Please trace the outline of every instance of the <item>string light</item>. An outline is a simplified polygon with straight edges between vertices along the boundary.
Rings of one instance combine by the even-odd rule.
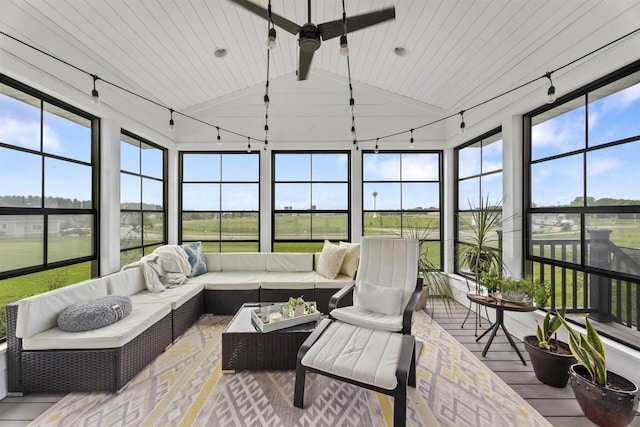
[[[545,77],[549,79],[550,85],[547,92],[546,103],[548,104],[552,104],[555,102],[556,98],[555,92],[556,92],[551,76],[552,72],[546,72]]]
[[[270,101],[269,95],[266,93],[265,92],[264,99],[264,105],[266,109],[269,109]],[[268,89],[268,84],[267,86],[267,91]]]
[[[251,153],[251,148],[250,139],[252,138],[248,137],[247,138],[248,142],[247,149],[247,153]]]
[[[599,52],[623,40],[640,33],[640,28],[637,28],[581,56],[576,58],[561,66],[544,74],[469,107],[462,111],[467,111],[478,108],[497,99],[505,96],[545,78],[549,79],[550,85],[547,91],[547,102],[551,103],[555,102],[555,87],[552,82],[551,75]],[[0,30],[0,35],[10,39],[80,72],[92,77],[96,76],[88,71],[66,61]],[[174,110],[159,102],[122,86],[102,78],[96,78],[93,82],[100,80],[104,83],[145,101],[167,110],[171,113],[170,128],[174,128],[173,114]],[[218,131],[217,140],[220,142],[219,127],[194,116],[176,111],[177,114],[207,126],[216,127]],[[462,113],[455,113],[423,124],[414,128],[416,130],[451,119]],[[376,140],[395,137],[411,131],[406,130],[379,136]],[[224,131],[237,136],[251,138],[246,135],[232,130],[223,128]],[[355,110],[355,102],[351,91],[350,105],[353,119]],[[358,142],[373,141],[373,138],[360,141],[354,138],[352,143],[358,150]],[[347,55],[347,63],[349,71],[349,80],[351,83],[350,72],[349,55]],[[92,98],[95,93],[92,89]],[[343,15],[344,13],[344,1],[343,3]]]
[[[264,138],[264,149],[266,152],[268,145],[268,136],[269,128],[268,124],[269,112],[269,106],[270,102],[268,92],[269,88],[270,70],[270,51],[271,47],[268,45],[267,54],[267,68],[264,99],[265,113]],[[271,3],[269,0],[269,18],[273,27],[273,23],[271,20]],[[275,44],[275,30],[273,30],[274,38],[274,46]],[[271,29],[269,33],[271,35]]]
[[[96,88],[96,81],[100,79],[99,78],[96,74],[92,74],[93,82],[93,88],[91,94],[91,103],[95,105],[100,104],[99,95],[99,93]]]
[[[377,154],[379,153],[379,147],[378,142],[380,138],[376,138],[376,142],[374,150],[374,153]]]
[[[411,135],[410,139],[409,148],[412,149],[414,148],[414,140],[413,133],[414,129],[411,129],[410,131]]]
[[[217,126],[216,127],[217,131],[217,144],[218,146],[222,144],[221,143],[220,128]]]
[[[464,114],[465,110],[461,110],[460,112],[461,120],[459,128],[459,133],[460,135],[464,134],[466,129],[466,125],[464,121]]]
[[[175,123],[173,118],[173,114],[174,110],[170,108],[169,110],[170,112],[170,117],[169,126],[172,131],[175,129]]]
[[[340,54],[343,56],[348,56],[349,52],[346,33],[340,36]]]
[[[355,113],[355,101],[352,95],[349,101],[350,109],[350,111],[353,113]]]
[[[270,27],[268,31],[267,46],[268,49],[274,49],[276,46],[276,36],[277,36],[275,28],[273,23],[271,9],[271,0],[269,0],[268,7],[268,16],[270,24]]]

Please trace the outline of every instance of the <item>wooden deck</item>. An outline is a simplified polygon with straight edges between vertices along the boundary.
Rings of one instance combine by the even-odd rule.
[[[473,315],[467,322],[464,328],[460,327],[467,313],[467,307],[456,303],[452,307],[452,314],[448,316],[442,304],[436,301],[434,318],[441,326],[472,352],[544,416],[553,426],[566,427],[581,427],[594,425],[583,416],[569,385],[563,389],[554,388],[541,383],[536,379],[529,362],[529,358],[521,341],[516,341],[528,365],[523,365],[500,330],[485,358],[481,354],[488,337],[484,337],[479,343],[475,341]],[[29,395],[19,398],[13,397],[0,400],[0,427],[10,427],[25,426],[54,404],[65,395]],[[630,426],[640,427],[640,415],[636,417]],[[489,325],[484,319],[479,333]]]

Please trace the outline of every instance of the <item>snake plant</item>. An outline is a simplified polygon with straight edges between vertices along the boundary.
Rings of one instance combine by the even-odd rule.
[[[591,377],[591,381],[606,388],[607,376],[605,350],[604,346],[600,337],[588,318],[585,319],[586,327],[586,336],[575,331],[569,324],[563,316],[557,316],[569,333],[569,345],[572,353],[581,365],[582,364],[589,373]]]

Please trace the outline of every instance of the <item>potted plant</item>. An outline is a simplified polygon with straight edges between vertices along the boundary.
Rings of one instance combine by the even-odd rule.
[[[525,348],[529,354],[534,372],[538,380],[545,384],[555,387],[564,388],[569,380],[569,367],[577,362],[573,356],[567,343],[562,342],[557,339],[557,331],[562,327],[562,323],[560,319],[564,317],[566,307],[563,307],[556,316],[552,317],[550,312],[547,312],[541,325],[537,323],[535,335],[529,335],[524,337]],[[542,303],[546,303],[546,299]]]
[[[296,316],[313,313],[315,311],[309,302],[305,302],[302,296],[296,298],[290,297],[288,301],[284,303],[280,306],[280,313],[284,316],[287,307],[290,307],[295,317]]]
[[[579,362],[570,367],[570,382],[578,403],[586,417],[597,425],[617,427],[626,426],[633,420],[638,401],[638,386],[631,381],[613,372],[607,370],[606,363],[605,349],[600,337],[589,320],[585,318],[586,336],[578,333],[572,328],[563,316],[558,317],[569,334],[569,346],[572,353]]]
[[[490,203],[488,194],[485,200],[481,198],[478,206],[474,206],[472,202],[468,201],[470,209],[470,217],[460,216],[459,218],[468,230],[470,234],[470,238],[465,240],[460,246],[460,258],[465,261],[470,271],[474,273],[477,279],[480,273],[494,267],[498,271],[502,271],[503,265],[501,255],[497,247],[497,232],[500,230],[502,222],[502,210],[493,209],[494,206],[501,206],[502,200],[498,200],[495,204]]]
[[[416,239],[419,243],[418,276],[423,278],[423,285],[422,292],[416,306],[416,310],[424,309],[428,303],[433,313],[434,308],[434,303],[433,298],[439,296],[443,302],[447,313],[451,314],[451,302],[454,298],[450,285],[449,276],[445,273],[429,258],[428,249],[428,237],[435,228],[432,218],[420,225],[416,223],[408,222],[403,228],[403,233],[401,237]]]

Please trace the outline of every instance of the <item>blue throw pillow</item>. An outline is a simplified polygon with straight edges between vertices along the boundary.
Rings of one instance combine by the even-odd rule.
[[[189,264],[191,265],[191,272],[189,277],[195,277],[203,274],[207,272],[206,259],[202,247],[201,242],[193,242],[191,243],[185,244],[182,246],[186,253],[188,257]]]

